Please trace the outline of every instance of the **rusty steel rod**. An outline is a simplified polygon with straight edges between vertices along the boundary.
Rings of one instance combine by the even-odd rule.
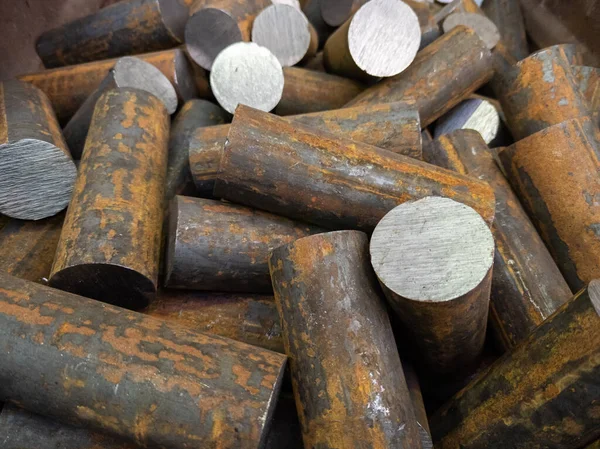
[[[372,449],[383,447],[406,448],[422,448],[420,434],[384,302],[379,296],[374,277],[369,266],[367,234],[357,231],[339,231],[306,237],[274,250],[269,259],[269,264],[277,306],[281,320],[286,352],[290,358],[292,381],[305,446],[338,449],[353,447]]]
[[[409,392],[418,426],[421,439],[422,449],[433,449],[433,445],[427,415],[419,381],[417,374],[411,365],[403,360],[402,361],[403,372]]]
[[[142,446],[182,449],[191,447],[258,448],[266,436],[266,425],[273,411],[286,359],[283,355],[227,339],[186,329],[175,323],[156,319],[0,273],[0,350],[3,361],[0,367],[0,399],[64,422],[121,436]]]
[[[597,415],[600,369],[600,281],[594,280],[543,323],[523,342],[455,396],[429,420],[436,449],[504,449],[508,447],[565,449],[583,447],[600,437]]]
[[[47,97],[42,91],[30,84],[15,80],[0,82],[0,213],[13,218],[29,220],[37,220],[55,215],[68,206],[75,181],[77,171],[60,129],[51,105]]]
[[[420,114],[422,127],[427,126],[451,109],[488,81],[493,73],[493,61],[492,54],[475,32],[463,26],[459,26],[439,38],[419,52],[411,65],[402,73],[378,83],[367,89],[347,104],[347,106],[370,105],[381,103],[386,103],[414,98]]]
[[[119,89],[106,92],[98,101],[92,121],[71,203],[66,216],[51,273],[50,285],[91,298],[115,302],[128,308],[139,308],[145,306],[156,291],[159,261],[167,156],[167,142],[169,129],[168,114],[159,99],[144,91],[135,89]]]
[[[45,67],[52,68],[98,60],[166,49],[177,46],[183,42],[184,28],[188,15],[188,8],[177,0],[124,0],[102,9],[91,15],[73,21],[54,29],[42,33],[36,43],[36,50]]]
[[[517,61],[526,58],[529,54],[528,46],[524,21],[519,0],[486,0],[482,5],[482,10],[497,26],[504,46],[508,51]]]
[[[493,187],[496,200],[496,217],[492,227],[496,245],[492,278],[490,310],[490,323],[499,347],[506,351],[512,348],[527,338],[532,331],[567,301],[571,298],[572,293],[553,259],[519,201],[493,159],[492,154],[478,133],[470,130],[457,130],[438,139],[424,151],[425,160],[445,168],[451,169],[463,174],[469,174],[487,182]]]
[[[216,197],[258,208],[287,217],[306,221],[327,228],[372,230],[380,219],[398,204],[432,195],[442,195],[472,206],[489,222],[493,222],[494,202],[492,190],[486,183],[397,154],[323,132],[316,134],[313,128],[240,105],[237,110],[229,132],[213,193]]]
[[[583,97],[587,102],[589,110],[595,118],[597,123],[600,125],[600,68],[594,67],[575,65],[571,65],[571,69],[574,75],[576,84]]]

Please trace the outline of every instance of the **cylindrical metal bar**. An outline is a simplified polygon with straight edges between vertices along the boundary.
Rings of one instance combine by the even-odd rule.
[[[596,124],[589,118],[569,120],[546,129],[517,142],[499,153],[499,158],[506,174],[572,290],[577,291],[593,279],[600,277],[600,201],[600,181],[598,174],[600,147],[600,133]]]
[[[419,429],[423,449],[433,449],[433,444],[426,411],[417,374],[411,365],[402,360],[403,371],[409,392],[415,416]]]
[[[320,4],[322,0],[305,0],[302,6],[302,10],[311,24],[314,28],[318,35],[319,49],[321,49],[330,35],[334,32],[336,28],[329,25],[324,21],[321,13]]]
[[[168,151],[168,159],[165,192],[165,208],[175,195],[183,195],[195,193],[194,183],[191,176],[189,162],[189,145],[195,131],[199,128],[223,124],[229,122],[231,116],[220,107],[206,100],[195,99],[188,102],[183,106],[172,123],[169,140]]]
[[[160,249],[169,126],[168,115],[161,101],[145,91],[133,89],[119,89],[106,92],[98,101],[92,121],[71,203],[66,216],[51,274],[50,285],[88,297],[105,301],[113,301],[128,308],[139,308],[145,306],[156,291]]]
[[[585,66],[576,66],[572,65],[571,69],[574,75],[576,83],[583,97],[587,102],[588,108],[600,126],[600,68]]]
[[[134,88],[143,90],[157,97],[163,104],[169,114],[174,113],[177,108],[178,102],[175,90],[167,78],[154,66],[134,57],[125,57],[118,60],[95,91],[88,97],[69,121],[63,130],[64,136],[72,155],[76,159],[80,159],[84,148],[88,132],[97,101],[108,90],[119,88]]]
[[[390,210],[399,204],[431,195],[450,197],[474,208],[490,223],[494,219],[494,200],[491,188],[484,182],[448,171],[414,159],[324,132],[316,134],[313,128],[297,123],[288,123],[284,119],[240,105],[230,128],[214,191],[216,197],[262,209],[281,215],[306,221],[331,229],[359,229],[372,230],[380,219]]]
[[[169,321],[160,320],[9,276],[0,273],[0,350],[3,361],[0,367],[0,378],[10,380],[0,384],[0,399],[65,422],[122,436],[142,446],[182,449],[191,447],[258,448],[266,436],[265,426],[274,408],[285,361],[283,355],[235,341],[190,330]]]
[[[494,105],[488,100],[481,98],[469,98],[462,102],[439,119],[435,124],[434,133],[436,139],[455,130],[466,129],[476,130],[481,136],[486,144],[493,142],[500,135],[501,123],[500,114]]]
[[[482,10],[496,25],[500,33],[503,44],[508,51],[517,61],[527,57],[529,53],[524,21],[519,0],[486,0],[482,5]]]
[[[40,283],[47,284],[64,219],[63,213],[59,215],[38,221],[30,221],[12,220],[0,230],[0,271],[24,279]]]
[[[296,122],[343,137],[366,143],[417,159],[422,159],[422,150],[418,112],[409,103],[399,102],[397,103],[349,108],[285,117],[291,123]],[[190,139],[189,154],[192,177],[201,196],[212,197],[215,182],[220,162],[229,130],[229,126],[217,126],[196,130]]]
[[[250,42],[251,36],[252,24],[257,14],[273,3],[269,0],[197,0],[190,9],[190,16],[185,27],[185,39],[187,51],[193,60],[201,67],[210,71],[217,55],[228,46],[241,41]]]
[[[64,125],[73,115],[90,95],[95,91],[111,69],[115,66],[118,59],[109,59],[53,69],[19,76],[18,79],[32,84],[40,89],[49,97],[60,123]],[[210,90],[198,91],[196,86],[194,72],[184,52],[180,49],[173,49],[157,52],[138,55],[136,57],[156,67],[167,77],[174,87],[179,99],[182,103],[199,96],[205,98],[210,96]]]
[[[364,5],[347,21],[330,36],[324,47],[324,64],[328,71],[340,75],[360,80],[373,81],[380,77],[391,77],[404,71],[414,60],[420,45],[421,31],[418,17],[410,7],[400,0],[371,0]]]
[[[357,96],[346,106],[353,106],[392,102],[414,97],[420,114],[422,127],[427,126],[455,106],[488,81],[493,73],[493,56],[475,32],[460,25],[439,38],[419,52],[411,65],[402,73],[376,84]]]
[[[338,449],[353,447],[371,449],[387,447],[402,448],[421,448],[420,434],[384,302],[379,296],[375,280],[369,265],[367,234],[355,231],[340,231],[306,237],[274,250],[269,259],[275,297],[282,324],[286,352],[290,358],[292,380],[305,446]]]
[[[279,316],[275,304],[273,296],[264,295],[213,293],[177,290],[160,290],[156,298],[143,312],[151,316],[162,319],[175,321],[186,327],[202,332],[206,332],[281,353],[285,353],[281,331]]]
[[[600,282],[594,280],[534,331],[530,337],[490,368],[487,372],[456,395],[430,419],[435,445],[438,449],[504,449],[508,447],[569,449],[582,447],[600,437],[597,415],[600,368]]]
[[[321,15],[324,21],[329,25],[333,27],[339,27],[351,17],[361,6],[365,4],[369,0],[319,0]]]
[[[30,84],[15,80],[0,83],[0,213],[13,218],[29,220],[39,220],[56,214],[68,206],[77,174],[76,168],[61,132],[50,102],[43,92]]]
[[[339,109],[364,90],[364,86],[358,82],[334,75],[296,67],[285,67],[283,71],[285,80],[281,99],[275,109],[275,113],[279,115],[290,115]]]
[[[443,136],[432,143],[424,152],[426,161],[465,174],[469,174],[489,183],[494,190],[496,201],[496,216],[492,228],[496,244],[491,292],[490,315],[490,323],[499,346],[504,350],[508,350],[527,338],[530,333],[569,299],[572,294],[554,261],[519,201],[493,159],[492,154],[477,132],[469,130],[459,130]]]
[[[316,71],[320,72],[325,73],[326,71],[323,60],[323,52],[319,51],[314,57],[308,59],[307,62],[302,64],[302,68],[307,70]],[[285,93],[285,86],[284,91]],[[285,77],[285,71],[284,74]]]
[[[417,201],[405,203],[393,209],[377,224],[370,242],[371,262],[390,304],[418,352],[419,365],[438,374],[451,375],[465,371],[476,362],[483,349],[486,332],[494,250],[494,239],[486,223],[475,210],[450,199],[438,197],[429,197]]]
[[[277,58],[283,67],[295,65],[303,60],[307,60],[314,56],[318,48],[318,35],[304,14],[299,8],[286,4],[272,4],[258,14],[253,23],[252,32],[252,41],[270,50]]]
[[[171,288],[178,288],[213,291],[264,292],[268,293],[272,290],[267,261],[270,251],[278,247],[303,237],[325,231],[320,228],[244,207],[206,199],[177,196],[171,203],[168,234],[167,254],[164,286]]]
[[[589,110],[587,104],[577,86],[566,55],[561,46],[555,46],[537,52],[516,64],[506,78],[504,86],[498,94],[498,98],[506,115],[508,125],[515,140],[519,140],[531,135],[548,127],[575,118],[589,115]]]
[[[183,42],[185,23],[188,17],[188,8],[177,0],[126,0],[102,9],[94,14],[87,16],[41,34],[36,43],[37,53],[47,68],[51,68],[122,56],[166,49],[177,46]]]

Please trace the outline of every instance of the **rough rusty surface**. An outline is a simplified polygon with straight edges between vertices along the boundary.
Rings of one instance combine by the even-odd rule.
[[[472,207],[490,224],[494,219],[494,199],[492,190],[486,183],[397,154],[323,132],[315,134],[312,128],[296,123],[289,123],[279,117],[239,105],[229,132],[214,191],[215,196],[282,215],[310,222],[327,228],[372,230],[378,222],[389,210],[404,202],[433,195],[448,197]]]
[[[572,290],[576,291],[600,275],[600,180],[598,176],[600,147],[600,133],[597,126],[588,118],[570,120],[546,129],[518,142],[499,153],[499,158],[510,181]]]
[[[72,198],[65,220],[51,274],[50,285],[88,297],[116,303],[129,308],[144,307],[155,292],[157,284],[167,157],[167,142],[169,130],[169,117],[162,103],[152,95],[136,89],[120,89],[107,91],[97,103]]]
[[[61,124],[65,125],[83,103],[98,87],[109,71],[116,63],[118,59],[109,59],[47,70],[40,72],[22,75],[17,78],[32,84],[44,92],[49,98]],[[169,80],[174,86],[181,101],[186,101],[197,96],[206,97],[210,96],[208,91],[198,92],[194,79],[194,72],[184,52],[180,49],[173,49],[158,52],[136,55],[140,59],[157,67]],[[190,81],[195,84],[190,86]]]
[[[562,47],[554,46],[537,52],[525,59],[517,63],[506,77],[505,84],[498,94],[510,130],[516,141],[531,135],[548,127],[578,117],[589,115],[589,109],[577,86],[566,55]]]
[[[411,365],[402,359],[403,372],[409,392],[415,416],[419,429],[423,449],[432,449],[433,445],[428,420],[427,414],[417,374]]]
[[[288,122],[296,122],[343,137],[366,143],[417,159],[422,159],[422,150],[419,115],[410,101],[370,106],[363,106],[285,117]],[[215,126],[196,130],[190,139],[189,150],[189,159],[192,177],[201,196],[212,197],[214,185],[223,151],[229,130],[229,126]]]
[[[37,221],[10,220],[0,231],[0,271],[26,280],[46,284],[49,277],[65,214],[60,214],[53,217]]]
[[[590,286],[580,292],[540,326],[524,341],[511,352],[495,363],[487,372],[456,395],[430,419],[436,449],[504,449],[510,447],[527,449],[550,448],[563,449],[583,447],[600,437],[599,417],[600,413],[600,295],[599,281],[593,281]]]
[[[527,57],[529,53],[524,21],[519,0],[486,0],[482,5],[483,12],[491,19],[498,28],[503,43],[507,50],[515,59],[520,60]]]
[[[267,259],[271,250],[306,236],[325,231],[320,228],[241,206],[205,199],[176,196],[171,203],[168,234],[167,255],[164,286],[171,288],[178,288],[211,291],[229,291],[261,293],[268,293],[272,291]]]
[[[189,162],[189,144],[197,128],[209,127],[230,122],[231,115],[220,107],[206,100],[195,99],[186,102],[173,121],[169,138],[168,161],[165,191],[166,205],[177,194],[191,194],[195,192],[194,183],[191,176]]]
[[[269,263],[277,307],[281,318],[286,352],[290,359],[293,386],[305,447],[324,449],[381,449],[394,447],[398,449],[421,448],[420,436],[384,302],[380,297],[376,281],[370,267],[367,235],[356,231],[340,231],[307,237],[277,249],[270,256]]]
[[[266,435],[265,425],[274,408],[286,356],[232,340],[187,329],[169,321],[164,321],[15,278],[0,273],[0,350],[4,362],[0,370],[0,399],[64,422],[121,436],[144,446],[178,449],[204,447],[256,449]]]
[[[206,332],[277,352],[284,353],[284,349],[279,317],[275,304],[273,296],[250,294],[213,293],[176,290],[159,290],[157,297],[143,312],[151,316],[162,319],[175,321],[186,327],[202,332]]]
[[[287,115],[302,114],[341,108],[358,94],[364,90],[364,86],[357,82],[338,76],[326,73],[295,67],[283,67],[285,83],[281,99],[274,112],[280,115]]]
[[[401,74],[386,79],[370,87],[346,105],[353,106],[386,103],[414,98],[421,117],[421,126],[426,127],[447,112],[488,81],[493,73],[493,60],[492,55],[483,42],[472,30],[462,26],[459,26],[439,38],[419,52],[411,65]]]
[[[550,254],[512,189],[493,160],[492,154],[479,134],[471,130],[458,130],[441,137],[424,150],[425,161],[465,174],[469,174],[487,182],[494,190],[496,201],[496,217],[491,229],[496,243],[492,283],[490,310],[490,322],[500,347],[505,350],[509,350],[528,336],[534,329],[571,298],[572,294]]]
[[[182,43],[179,32],[169,27],[161,13],[160,0],[128,0],[118,2],[91,15],[71,22],[41,34],[36,44],[37,52],[46,67],[51,68],[122,56],[167,49]]]
[[[585,66],[576,66],[572,65],[571,69],[575,77],[576,83],[583,97],[587,102],[589,110],[595,118],[597,123],[600,125],[600,68]]]

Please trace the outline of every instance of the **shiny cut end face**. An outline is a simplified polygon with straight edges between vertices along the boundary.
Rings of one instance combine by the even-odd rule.
[[[189,15],[189,10],[182,0],[158,0],[158,2],[163,22],[176,39],[183,43],[185,26]]]
[[[120,87],[126,87],[137,88],[150,93],[158,98],[163,104],[169,114],[174,113],[178,105],[178,100],[176,92],[173,86],[167,77],[159,70],[155,66],[135,57],[123,57],[118,60],[113,70],[116,83]]]
[[[411,300],[427,302],[444,302],[458,298],[470,292],[480,284],[492,267],[494,252],[494,241],[491,231],[480,215],[470,207],[447,198],[437,197],[427,197],[417,201],[404,203],[393,209],[379,222],[372,236],[370,247],[372,265],[380,281],[395,294]]]
[[[410,7],[400,0],[371,0],[358,10],[351,20],[348,35],[348,44],[351,56],[358,67],[369,75],[377,77],[388,77],[396,75],[403,71],[412,63],[420,46],[421,32],[418,17]]]
[[[463,25],[473,30],[482,40],[488,49],[492,50],[498,43],[500,39],[500,34],[495,24],[489,19],[481,14],[471,13],[460,13],[454,13],[448,16],[443,23],[443,28],[444,32],[448,32],[459,25]]]
[[[212,66],[219,53],[230,45],[242,41],[242,34],[236,21],[228,14],[220,9],[212,8],[202,8],[192,15],[187,22],[185,29],[185,39],[186,47],[190,56],[198,65],[206,70],[212,70]]]
[[[239,103],[267,112],[272,110],[279,102],[283,93],[284,79],[282,67],[278,60],[269,50],[254,43],[239,42],[230,46],[218,55],[210,75],[210,82],[215,97],[221,106],[227,111],[233,114]]]
[[[595,309],[600,318],[600,282],[599,278],[594,280],[590,281],[588,288],[589,296]]]

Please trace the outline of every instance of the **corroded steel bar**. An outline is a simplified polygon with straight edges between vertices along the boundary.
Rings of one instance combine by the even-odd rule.
[[[270,251],[278,247],[303,237],[325,231],[320,228],[241,206],[205,199],[176,196],[171,203],[169,218],[167,253],[164,286],[171,288],[178,288],[211,291],[229,291],[267,293],[272,291],[267,261]]]
[[[42,91],[27,83],[15,80],[0,83],[0,213],[13,218],[32,220],[42,219],[56,214],[67,207],[76,177],[77,171],[60,129],[51,105],[47,97]]]
[[[595,278],[600,277],[600,232],[598,226],[600,220],[600,181],[598,174],[600,147],[600,132],[596,124],[589,118],[569,120],[541,131],[517,142],[499,153],[499,158],[506,174],[572,290],[576,291]]]
[[[583,97],[587,102],[589,110],[596,119],[597,122],[600,126],[600,68],[595,67],[571,65],[571,69],[574,75],[576,83]]]
[[[184,194],[192,194],[195,190],[194,183],[191,177],[189,162],[189,145],[195,131],[199,128],[223,124],[229,122],[231,116],[220,107],[206,100],[194,99],[185,104],[172,122],[168,148],[168,159],[165,192],[165,207],[175,195]]]
[[[527,338],[530,333],[569,299],[572,294],[554,261],[519,201],[493,159],[492,154],[478,133],[470,130],[457,130],[440,138],[424,151],[425,161],[465,174],[469,174],[485,181],[494,189],[496,201],[496,216],[492,228],[496,244],[492,282],[490,310],[490,323],[500,347],[504,350],[508,350]]]
[[[286,352],[290,358],[292,381],[305,447],[325,447],[333,449],[355,447],[370,449],[387,447],[402,448],[421,448],[420,434],[384,302],[379,296],[375,280],[369,265],[367,234],[355,231],[340,231],[306,237],[274,250],[269,259],[269,264],[277,306],[281,320]]]
[[[398,102],[396,103],[350,108],[285,117],[291,123],[296,122],[343,137],[366,143],[417,159],[422,159],[419,113],[411,106],[411,102]],[[216,126],[196,130],[190,139],[189,156],[192,175],[198,191],[202,196],[211,197],[220,162],[229,130],[229,126]]]
[[[422,127],[427,126],[455,106],[488,81],[493,73],[493,56],[473,30],[459,26],[439,38],[419,52],[413,62],[403,73],[382,81],[369,88],[346,105],[353,106],[386,103],[414,98],[421,117]]]
[[[279,115],[289,115],[331,110],[340,108],[357,95],[364,90],[364,86],[352,80],[322,72],[295,67],[286,67],[283,69],[285,82],[281,99],[275,109],[275,113]]]
[[[199,66],[207,70],[211,70],[214,61],[219,53],[230,45],[242,41],[249,42],[251,38],[252,23],[257,14],[267,7],[272,4],[271,0],[196,0],[190,8],[190,16],[185,26],[185,40],[188,53]]]
[[[502,41],[507,50],[517,61],[526,58],[529,54],[528,46],[524,21],[519,0],[486,0],[482,5],[482,10],[497,26],[501,36]]]
[[[167,155],[167,142],[169,130],[168,114],[160,100],[148,93],[137,89],[120,89],[106,92],[98,101],[90,129],[71,203],[66,216],[51,274],[50,285],[88,297],[105,301],[113,301],[128,308],[144,307],[156,290],[158,273]]]
[[[519,140],[531,135],[548,127],[571,119],[589,115],[588,105],[579,90],[569,64],[568,58],[561,46],[555,46],[537,52],[516,64],[509,74],[501,91],[497,93],[507,119],[507,123],[515,140]]]
[[[456,395],[429,420],[436,449],[495,449],[517,447],[525,449],[546,448],[566,449],[583,447],[600,436],[597,411],[600,388],[600,281],[594,280],[535,330],[528,338],[490,368],[487,372]]]
[[[24,279],[45,284],[49,277],[64,218],[64,213],[38,221],[30,221],[12,220],[0,230],[0,271]]]
[[[411,365],[402,360],[403,373],[406,381],[418,426],[423,449],[433,449],[433,445],[427,415],[419,381],[417,374]]]
[[[265,295],[216,293],[176,290],[160,290],[156,298],[143,312],[151,316],[162,319],[175,321],[186,327],[202,332],[206,332],[281,353],[285,352],[283,345],[279,316],[275,304],[273,296]]]
[[[109,59],[47,70],[18,76],[18,79],[32,84],[42,90],[49,98],[61,124],[65,124],[83,103],[98,87],[109,71],[116,63],[118,59]],[[210,92],[207,88],[199,92],[196,86],[194,72],[184,52],[180,49],[173,49],[158,52],[136,55],[136,57],[155,66],[167,77],[174,87],[180,101],[184,102],[199,96],[206,98],[210,97]]]
[[[390,77],[401,73],[412,63],[420,46],[421,30],[418,17],[411,7],[399,0],[370,0],[330,36],[324,47],[324,64],[328,71],[343,76],[369,82],[376,80],[380,77]]]
[[[417,201],[407,202],[394,208],[381,219],[373,233],[370,244],[371,262],[391,306],[417,351],[419,367],[443,376],[455,376],[467,370],[476,363],[483,350],[487,325],[494,247],[493,237],[487,225],[475,210],[450,199],[437,196],[430,196]]]
[[[81,158],[90,125],[98,99],[108,90],[120,88],[134,88],[146,91],[159,99],[163,104],[169,114],[174,113],[178,105],[176,93],[169,80],[154,66],[135,57],[123,57],[118,60],[95,91],[88,97],[63,129],[63,133],[72,155],[76,160]]]
[[[177,0],[126,0],[102,9],[95,13],[43,33],[38,39],[36,45],[37,53],[47,68],[51,68],[122,56],[166,49],[177,46],[183,42],[184,28],[188,15],[188,8]]]
[[[324,132],[316,134],[313,128],[246,107],[239,106],[230,128],[214,191],[215,196],[328,228],[357,229],[372,230],[382,216],[399,204],[433,194],[452,198],[473,207],[490,223],[494,219],[494,200],[491,188],[481,181],[451,172],[414,159]]]
[[[142,446],[182,449],[191,447],[258,448],[266,436],[265,424],[272,414],[285,362],[283,355],[227,339],[191,330],[169,321],[161,320],[5,275],[0,273],[0,350],[3,361],[0,368],[0,378],[10,380],[0,384],[0,399],[64,422],[121,436]]]

